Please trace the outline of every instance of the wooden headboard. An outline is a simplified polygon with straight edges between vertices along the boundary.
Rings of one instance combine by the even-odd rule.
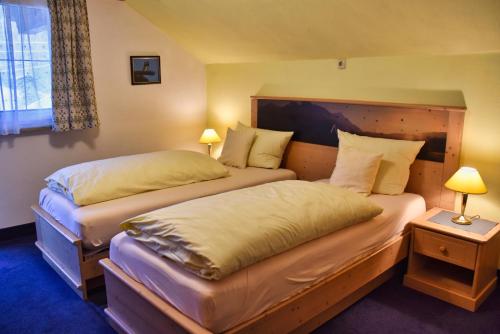
[[[453,210],[455,193],[445,188],[442,184],[459,168],[459,154],[461,145],[465,108],[444,106],[375,102],[309,98],[254,96],[251,99],[251,122],[253,127],[285,131],[294,131],[294,135],[283,160],[283,166],[296,172],[299,179],[310,180],[329,178],[335,165],[338,143],[336,129],[367,136],[411,140],[426,140],[425,144],[411,169],[410,177],[406,191],[423,195],[428,208],[436,206]]]

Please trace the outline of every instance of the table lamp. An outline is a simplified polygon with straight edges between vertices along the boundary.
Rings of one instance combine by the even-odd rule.
[[[208,144],[208,155],[211,156],[211,148],[213,143],[217,143],[221,141],[221,139],[214,129],[208,128],[206,129],[205,129],[202,135],[199,140],[199,143],[206,144]]]
[[[469,225],[472,223],[472,219],[464,214],[469,194],[484,194],[487,192],[487,188],[482,179],[479,173],[475,168],[469,167],[462,167],[445,183],[445,187],[451,190],[462,193],[462,198],[461,211],[460,215],[452,218],[452,222],[463,225]]]

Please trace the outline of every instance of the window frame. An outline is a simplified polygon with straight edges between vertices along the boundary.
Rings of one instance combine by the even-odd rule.
[[[53,125],[53,106],[49,108],[40,108],[13,110],[6,110],[2,112],[17,112],[17,114],[19,125],[19,130],[20,134],[39,130],[51,129]],[[13,5],[23,7],[44,8],[48,8],[46,0],[3,0],[0,5]],[[24,59],[20,60],[12,59],[14,60],[5,59],[3,61],[16,63],[16,61],[27,62],[37,61],[46,62],[52,66],[50,54],[51,50],[50,39],[50,26],[48,27],[49,33],[49,59],[45,61],[37,60],[26,60]],[[49,16],[50,18],[50,11]]]

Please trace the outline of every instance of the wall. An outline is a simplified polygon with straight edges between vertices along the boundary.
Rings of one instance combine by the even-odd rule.
[[[128,7],[126,3],[115,0],[87,0],[89,17],[96,96],[101,125],[99,129],[56,134],[45,131],[27,135],[0,137],[0,228],[23,224],[34,221],[29,206],[37,202],[38,192],[44,185],[43,179],[58,168],[79,162],[125,154],[130,154],[176,147],[205,151],[206,147],[196,143],[206,123],[206,85],[204,65],[183,50],[148,21]],[[162,63],[162,85],[130,86],[129,55],[160,55]]]
[[[216,64],[207,66],[209,125],[216,128],[220,134],[224,134],[226,126],[234,126],[238,120],[250,124],[250,95],[314,97],[454,105],[466,105],[468,109],[466,113],[464,135],[461,156],[462,163],[479,169],[489,189],[489,193],[481,196],[470,196],[467,213],[480,215],[500,222],[500,54],[483,54],[483,55],[360,58],[348,59],[346,70],[337,70],[335,60],[307,61],[242,64]]]

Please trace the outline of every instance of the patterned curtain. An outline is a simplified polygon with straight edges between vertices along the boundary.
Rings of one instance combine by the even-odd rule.
[[[86,0],[47,0],[51,18],[51,26],[52,68],[52,99],[54,118],[53,131],[66,131],[97,127],[99,123],[96,106],[91,59],[91,51]]]

